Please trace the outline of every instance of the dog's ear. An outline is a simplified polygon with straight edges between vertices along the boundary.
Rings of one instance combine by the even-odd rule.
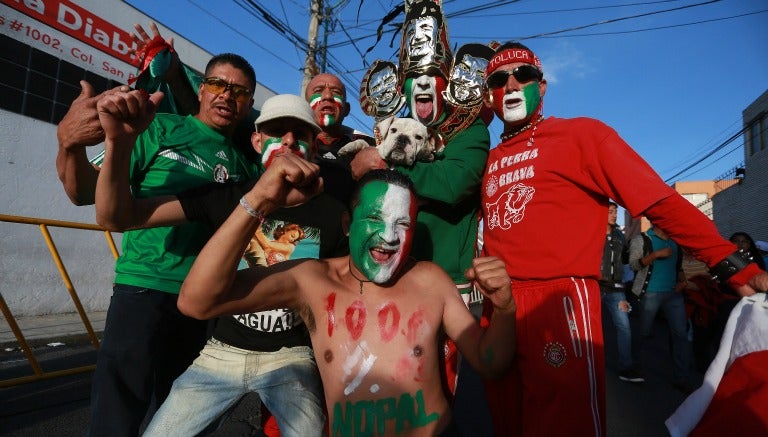
[[[374,127],[374,137],[376,140],[376,146],[380,145],[384,138],[388,135],[388,131],[390,126],[396,117],[393,114],[392,116],[386,117],[377,121],[376,125]]]

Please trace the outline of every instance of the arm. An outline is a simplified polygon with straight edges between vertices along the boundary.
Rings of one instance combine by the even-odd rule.
[[[487,378],[501,377],[511,364],[515,355],[516,321],[516,305],[511,293],[511,282],[503,262],[495,257],[474,258],[473,264],[465,273],[468,279],[475,281],[483,295],[493,303],[494,308],[489,327],[484,331],[471,316],[460,298],[448,299],[443,320],[447,335],[454,339],[462,354],[481,375]],[[470,321],[465,320],[465,315],[469,315]],[[455,296],[455,289],[451,292]]]
[[[132,149],[139,134],[146,129],[153,118],[158,103],[163,97],[163,93],[155,93],[147,99],[143,91],[117,92],[106,96],[97,103],[99,119],[105,131],[105,148],[100,175],[97,181],[95,193],[96,203],[96,222],[108,229],[118,231],[134,228],[151,227],[183,223],[187,220],[176,196],[163,196],[145,199],[134,199],[130,187],[130,165]]]
[[[72,103],[68,111],[57,126],[57,137],[59,145],[56,161],[57,172],[67,195],[73,204],[78,205],[94,204],[94,192],[99,169],[90,163],[85,151],[85,147],[101,143],[104,139],[104,133],[101,127],[96,109],[96,103],[104,94],[95,96],[93,88],[87,81],[80,81],[82,91]]]
[[[706,217],[689,202],[679,195],[673,194],[650,206],[644,213],[654,224],[662,229],[679,244],[690,251],[694,257],[704,262],[711,268],[737,250],[735,245],[721,237],[713,222]],[[728,284],[742,296],[747,296],[753,294],[757,291],[768,291],[768,273],[760,269],[755,263],[751,263],[727,280]]]
[[[294,307],[298,294],[295,278],[305,273],[282,272],[295,264],[288,261],[277,264],[268,271],[278,273],[265,277],[263,272],[251,269],[238,272],[237,267],[245,249],[261,222],[261,218],[250,214],[245,208],[237,207],[200,252],[181,288],[178,306],[183,313],[196,318],[205,319],[222,314],[233,314],[283,306]],[[280,207],[300,204],[322,191],[322,181],[318,179],[319,167],[292,154],[279,155],[250,191],[243,197],[254,210],[266,215]],[[284,292],[277,293],[278,288]]]
[[[135,53],[139,56],[144,55],[147,50],[154,48],[158,45],[167,49],[170,60],[168,67],[160,79],[168,84],[174,100],[180,108],[180,114],[196,114],[199,110],[199,104],[197,90],[190,83],[186,76],[178,54],[174,49],[174,45],[173,38],[163,39],[155,23],[151,21],[150,28],[152,34],[151,38],[140,24],[134,24],[135,33],[131,35],[136,44],[136,48]],[[145,63],[144,68],[149,67]]]

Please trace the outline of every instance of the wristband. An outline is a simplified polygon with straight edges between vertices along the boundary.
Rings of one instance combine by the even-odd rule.
[[[714,266],[709,269],[710,274],[714,280],[721,283],[725,282],[752,262],[753,259],[749,252],[740,249],[731,254]]]
[[[242,196],[239,202],[240,206],[252,217],[257,219],[261,221],[265,218],[263,213],[252,208],[252,207],[244,196]]]

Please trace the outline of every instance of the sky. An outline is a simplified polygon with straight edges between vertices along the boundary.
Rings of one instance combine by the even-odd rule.
[[[742,111],[768,89],[768,2],[761,0],[681,0],[649,1],[627,0],[551,0],[546,2],[531,0],[443,0],[443,10],[447,18],[449,42],[453,49],[467,43],[519,40],[540,56],[548,86],[544,101],[544,116],[597,118],[613,127],[667,182],[716,179],[743,163],[743,136],[716,152],[712,151],[742,128]],[[233,52],[243,55],[254,65],[259,83],[276,92],[299,94],[306,53],[297,39],[307,40],[311,0],[129,0],[125,1],[163,25],[211,53]],[[396,62],[401,36],[391,31],[401,26],[386,26],[382,39],[376,44],[376,30],[383,17],[402,2],[396,0],[359,0],[324,0],[333,20],[326,34],[321,27],[320,42],[326,41],[328,48],[326,71],[342,76],[353,111],[343,123],[370,133],[374,119],[363,114],[358,103],[358,86],[368,66],[378,58]],[[496,119],[489,127],[492,145],[497,143],[503,127]],[[283,27],[281,32],[266,24],[265,17]],[[402,14],[391,22],[402,23]],[[682,171],[698,161],[690,170]]]

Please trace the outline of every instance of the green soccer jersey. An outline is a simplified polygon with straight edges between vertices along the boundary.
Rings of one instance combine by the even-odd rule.
[[[228,178],[236,181],[257,177],[260,171],[257,165],[248,161],[229,139],[210,128],[194,117],[169,114],[158,114],[147,130],[140,135],[132,153],[130,175],[132,191],[137,198],[142,198],[179,193],[212,182],[224,183]],[[116,283],[149,288],[177,294],[196,256],[212,234],[212,230],[202,223],[189,223],[184,225],[128,231],[124,234],[121,255],[116,263]]]

